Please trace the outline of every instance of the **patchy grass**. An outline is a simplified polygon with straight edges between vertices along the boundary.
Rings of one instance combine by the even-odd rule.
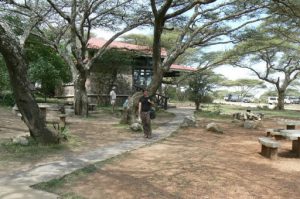
[[[36,97],[35,99],[37,103],[50,103],[59,104],[63,104],[67,102],[68,101],[64,99],[52,98],[46,98],[46,102],[44,97]]]
[[[195,115],[196,117],[200,117],[212,119],[231,119],[227,116],[229,115],[220,114],[219,112],[205,111],[195,111]]]
[[[95,173],[105,165],[121,159],[126,158],[129,154],[129,152],[125,152],[127,153],[124,153],[106,160],[98,162],[94,164],[89,165],[81,169],[79,169],[58,179],[53,179],[49,181],[36,184],[31,186],[32,188],[45,191],[59,195],[61,199],[84,199],[83,197],[79,196],[73,192],[65,192],[65,187],[71,186],[77,181],[84,179],[90,175],[90,174]]]
[[[66,192],[59,189],[63,186],[67,186],[80,179],[83,178],[89,174],[93,173],[97,171],[97,169],[96,165],[90,165],[82,169],[77,170],[74,172],[61,178],[57,179],[53,179],[47,182],[43,182],[32,186],[31,187],[35,189],[42,190],[60,195],[62,199],[83,199],[83,198],[72,192]]]
[[[1,150],[0,157],[0,165],[1,163],[5,164],[5,162],[10,161],[26,162],[31,161],[33,162],[39,160],[44,157],[54,155],[61,152],[62,151],[68,151],[77,147],[81,145],[81,142],[79,138],[75,136],[68,136],[68,142],[64,142],[60,144],[55,144],[45,145],[39,144],[36,142],[31,138],[29,138],[29,145],[25,146],[18,144],[13,143],[11,139],[4,140],[0,142],[0,152]]]

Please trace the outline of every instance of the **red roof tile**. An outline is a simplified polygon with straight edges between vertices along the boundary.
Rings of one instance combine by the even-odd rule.
[[[188,66],[179,65],[175,64],[172,64],[170,68],[170,70],[177,71],[195,71],[198,69]]]
[[[109,46],[109,47],[114,48],[124,49],[136,51],[142,52],[149,55],[149,54],[151,55],[152,54],[152,50],[150,47],[146,46],[136,45],[123,42],[113,41]],[[88,42],[88,48],[97,49],[101,48],[107,41],[103,39],[95,38],[90,38]],[[167,54],[166,50],[162,48],[161,52],[161,56],[163,57],[167,56]]]
[[[142,52],[146,54],[151,55],[152,53],[152,51],[150,47],[146,46],[136,45],[123,42],[113,41],[109,46],[109,47],[114,48],[124,49]],[[96,38],[91,38],[88,42],[88,48],[97,49],[101,48],[107,41],[107,40]],[[171,64],[170,70],[177,71],[195,71],[198,69],[187,66],[173,64],[172,66]],[[162,47],[161,56],[163,57],[167,56],[167,53],[165,49],[163,48]]]

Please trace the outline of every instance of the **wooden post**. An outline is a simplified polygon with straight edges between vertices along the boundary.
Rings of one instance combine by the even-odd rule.
[[[287,124],[286,127],[287,130],[295,130],[295,125]]]
[[[273,160],[277,159],[278,148],[273,148],[267,147],[263,145],[262,144],[261,153],[262,155]]]
[[[297,150],[296,153],[297,151],[297,156],[300,157],[300,137],[298,137],[298,138],[297,142],[298,141],[297,146]]]
[[[66,116],[65,115],[61,115],[60,117],[59,115],[60,121],[65,128],[66,124]]]
[[[168,101],[168,97],[165,97],[164,105],[164,109],[167,110],[167,108],[168,104],[167,106]]]
[[[45,121],[46,121],[46,117],[47,113],[46,107],[39,107],[41,114],[44,120]]]
[[[298,144],[298,140],[293,140],[292,143],[292,151],[296,153],[297,153],[298,148],[299,148]]]

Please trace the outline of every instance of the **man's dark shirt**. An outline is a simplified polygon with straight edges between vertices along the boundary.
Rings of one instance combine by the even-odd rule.
[[[141,110],[142,112],[146,112],[150,111],[151,107],[151,103],[150,103],[147,101],[152,99],[149,97],[142,96],[139,101],[140,103],[141,101]]]

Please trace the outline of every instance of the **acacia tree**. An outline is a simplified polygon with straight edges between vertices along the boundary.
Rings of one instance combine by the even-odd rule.
[[[153,44],[153,35],[133,34],[130,34],[122,36],[125,42],[131,43],[137,45],[147,46],[151,47]],[[167,52],[171,51],[176,43],[177,38],[180,32],[176,30],[167,30],[162,34],[161,43],[161,47],[165,49]],[[189,48],[182,54],[176,59],[175,63],[178,64],[188,64],[194,61],[194,60],[197,56],[197,49],[193,48]]]
[[[28,37],[30,31],[37,21],[38,20],[31,19],[31,24],[26,27],[22,35],[16,35],[12,30],[8,24],[3,21],[0,21],[0,52],[4,59],[8,71],[12,89],[14,93],[16,103],[23,117],[24,122],[29,127],[30,134],[33,138],[39,142],[44,143],[56,143],[59,141],[57,135],[52,131],[47,128],[39,109],[37,104],[34,99],[30,91],[29,87],[30,83],[27,76],[28,63],[27,63],[25,54],[24,49],[24,45]]]
[[[96,59],[102,56],[111,42],[124,33],[132,29],[149,21],[147,8],[143,4],[138,1],[132,0],[106,0],[100,1],[96,0],[76,1],[78,0],[68,1],[48,0],[43,2],[35,0],[31,2],[6,1],[10,6],[10,12],[20,13],[26,15],[36,14],[44,20],[36,26],[34,34],[39,36],[43,41],[52,46],[72,69],[72,73],[75,93],[74,98],[75,114],[88,116],[88,99],[85,84],[90,72],[95,65]],[[118,32],[113,36],[95,53],[90,58],[88,55],[89,40],[91,36],[91,31],[96,28],[111,29]],[[33,6],[39,6],[39,9],[46,10],[46,15],[42,16],[35,10]]]
[[[299,48],[288,42],[283,41],[273,36],[268,36],[259,34],[260,36],[251,38],[246,40],[235,47],[235,49],[230,52],[227,52],[227,56],[231,57],[229,63],[234,66],[248,69],[251,71],[260,79],[274,85],[276,88],[278,96],[278,100],[277,109],[282,110],[284,109],[284,99],[286,91],[288,87],[291,83],[297,79],[300,73],[300,65]]]
[[[264,88],[266,88],[264,81],[259,80],[255,79],[238,79],[236,80],[227,80],[222,82],[222,86],[231,87],[237,88],[238,90],[239,95],[243,97],[247,96],[248,94],[257,89]]]
[[[258,17],[253,17],[257,11],[263,12],[268,3],[261,2],[257,5],[257,1],[247,1],[247,3],[240,2],[239,0],[233,0],[224,2],[213,0],[183,0],[171,0],[161,1],[149,0],[152,12],[153,22],[152,63],[153,74],[151,83],[148,90],[149,90],[150,95],[154,95],[162,83],[163,78],[163,74],[169,70],[171,66],[177,59],[181,55],[189,48],[203,48],[215,45],[220,45],[230,43],[232,42],[230,35],[234,32],[245,27],[249,24],[262,20]],[[162,39],[163,33],[167,30],[176,30],[178,34],[176,41],[173,46],[169,51],[169,52],[162,62],[161,55]],[[212,66],[211,62],[201,62],[198,67],[200,71],[211,66]],[[138,98],[142,95],[139,93],[135,93],[132,98],[134,107],[137,104]],[[222,62],[224,60],[219,60],[213,63],[215,65]],[[239,19],[243,19],[240,23],[236,23]],[[234,23],[235,25],[230,26],[229,23]]]
[[[299,37],[300,29],[300,1],[288,0],[273,0],[274,3],[272,5],[268,11],[272,14],[272,18],[269,19],[266,28],[270,29],[270,31],[275,32],[279,35],[284,38],[290,42],[298,44],[300,43]]]
[[[151,8],[154,20],[153,43],[153,79],[149,89],[151,94],[154,94],[161,84],[164,72],[168,71],[174,61],[189,48],[202,48],[218,44],[224,44],[232,41],[224,38],[226,36],[230,36],[230,34],[248,25],[261,19],[255,18],[251,14],[268,6],[262,2],[258,4],[251,1],[248,4],[233,0],[231,1],[221,2],[214,0],[177,1],[173,0],[160,1],[150,0],[151,4]],[[171,29],[175,26],[181,31],[172,50],[168,54],[166,58],[161,62],[161,40],[164,29]],[[243,17],[243,22],[233,26],[226,25],[231,22],[233,23]],[[208,67],[207,63],[205,63],[199,68]],[[247,19],[246,15],[250,15],[250,18]],[[193,10],[192,14],[189,13]]]
[[[189,87],[188,88],[187,92],[188,92],[189,99],[195,103],[196,110],[199,110],[200,104],[200,103],[204,103],[212,101],[212,97],[211,97],[213,89],[223,81],[224,79],[221,75],[217,75],[211,70],[204,70],[204,71],[196,73],[195,73],[189,77],[188,82]]]

